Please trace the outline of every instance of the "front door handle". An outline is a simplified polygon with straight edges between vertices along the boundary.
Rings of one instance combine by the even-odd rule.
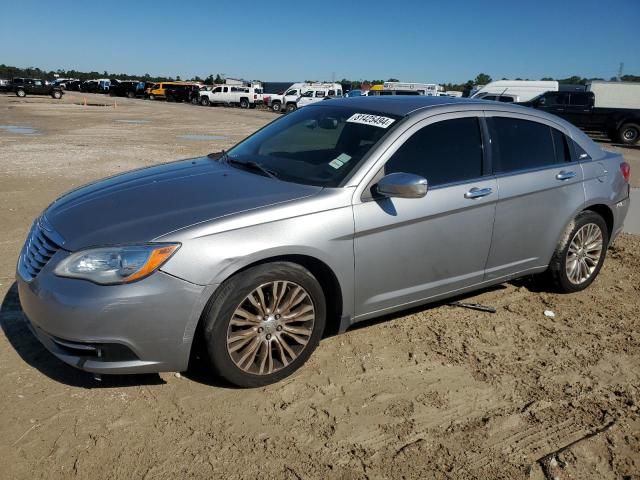
[[[570,179],[575,177],[576,173],[572,171],[563,171],[565,170],[561,171],[556,175],[556,179],[562,181]]]
[[[465,199],[475,199],[483,197],[490,195],[493,191],[492,188],[482,188],[480,189],[476,187],[474,187],[464,194]]]

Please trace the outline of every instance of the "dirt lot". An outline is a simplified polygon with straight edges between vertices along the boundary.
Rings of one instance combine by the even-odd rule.
[[[2,301],[0,347],[0,477],[4,479],[99,479],[252,478],[331,479],[424,478],[640,479],[640,236],[625,234],[614,243],[598,281],[583,293],[562,296],[538,291],[527,281],[510,283],[466,299],[497,307],[496,315],[441,305],[409,311],[324,340],[310,361],[300,372],[280,384],[253,390],[238,390],[209,379],[201,368],[189,373],[106,378],[102,383],[63,364],[43,349],[25,327],[13,281],[15,262],[31,221],[49,202],[68,189],[91,180],[140,166],[208,153],[228,146],[275,117],[272,113],[119,99],[115,109],[111,98],[87,94],[87,102],[110,106],[83,106],[82,95],[75,94],[58,103],[48,98],[0,97],[0,297]],[[634,171],[640,173],[640,151],[625,149]],[[3,125],[36,128],[35,134],[11,133]],[[223,138],[190,141],[178,135],[215,135]],[[555,318],[544,317],[544,310],[555,311]]]

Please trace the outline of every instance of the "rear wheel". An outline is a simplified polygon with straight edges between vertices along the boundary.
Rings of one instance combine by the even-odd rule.
[[[288,112],[292,112],[296,110],[297,110],[297,105],[294,103],[289,103],[288,105],[287,103],[286,111]]]
[[[246,109],[250,106],[249,105],[248,99],[244,98],[243,98],[241,99],[240,100],[240,107],[244,109]]]
[[[622,125],[618,131],[618,138],[621,143],[629,145],[633,145],[637,143],[640,138],[640,125],[633,123],[627,123]]]
[[[568,226],[554,253],[547,272],[547,276],[552,287],[557,291],[564,293],[570,293],[580,291],[588,287],[596,278],[604,261],[609,240],[608,229],[604,220],[599,214],[591,211],[583,211]]]
[[[24,89],[22,89],[20,88],[16,90],[16,95],[19,97],[25,97],[26,95],[26,93]]]
[[[131,91],[130,90],[127,94],[127,97],[131,99],[134,99],[136,96],[135,92]]]
[[[55,99],[60,99],[62,97],[62,93],[59,91],[54,91],[51,96]]]
[[[216,294],[204,321],[204,337],[209,358],[215,372],[233,384],[243,387],[256,387],[276,382],[290,375],[304,364],[318,344],[326,322],[326,309],[324,293],[316,278],[302,266],[288,262],[275,262],[254,267],[239,273],[224,283]]]

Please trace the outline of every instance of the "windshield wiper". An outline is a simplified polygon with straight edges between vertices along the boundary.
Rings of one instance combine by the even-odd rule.
[[[257,171],[268,177],[272,178],[277,179],[277,175],[272,171],[266,168],[257,162],[253,161],[242,161],[231,158],[229,158],[227,154],[223,152],[223,155],[220,160],[228,164],[235,165],[247,170],[252,170]]]

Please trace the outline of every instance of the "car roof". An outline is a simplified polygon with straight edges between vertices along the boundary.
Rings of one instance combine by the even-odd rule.
[[[454,104],[477,105],[486,105],[486,101],[481,101],[473,99],[464,99],[441,96],[401,95],[391,95],[387,96],[364,96],[334,99],[330,101],[330,105],[338,105],[352,108],[356,108],[399,116],[406,116],[416,111],[428,108]],[[314,106],[322,106],[327,104],[327,102],[317,102]]]

